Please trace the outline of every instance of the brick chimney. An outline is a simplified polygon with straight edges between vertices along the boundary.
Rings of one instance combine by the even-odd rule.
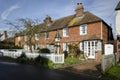
[[[50,16],[46,15],[46,17],[44,21],[47,26],[50,26],[52,22],[52,21]]]
[[[84,13],[84,9],[82,3],[77,3],[76,10],[75,8],[76,13],[76,17],[81,17]]]
[[[4,31],[4,38],[5,40],[8,36],[7,35],[7,31]]]

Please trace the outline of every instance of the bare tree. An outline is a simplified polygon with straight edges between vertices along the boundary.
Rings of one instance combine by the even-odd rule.
[[[31,53],[32,51],[32,47],[34,43],[33,44],[33,39],[32,39],[35,35],[36,32],[34,27],[38,25],[38,19],[34,20],[28,19],[19,18],[21,19],[17,19],[16,22],[12,23],[14,22],[9,22],[6,24],[11,25],[17,30],[18,33],[22,33],[23,35],[27,37],[27,41],[24,42],[29,46]],[[41,34],[39,33],[41,32],[37,33],[37,34]]]

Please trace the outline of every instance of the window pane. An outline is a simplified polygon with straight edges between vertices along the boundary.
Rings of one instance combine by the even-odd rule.
[[[39,34],[35,34],[35,40],[39,40]]]
[[[46,39],[50,38],[49,37],[49,32],[46,32],[45,35]]]
[[[82,41],[80,44],[80,50],[83,51],[84,49],[84,45]]]
[[[63,43],[63,51],[68,51],[68,43]]]
[[[84,35],[87,34],[87,25],[81,25],[80,28],[80,35]]]
[[[63,31],[63,37],[69,36],[68,35],[68,28],[64,28]]]
[[[18,42],[21,41],[21,37],[19,35],[18,40]]]

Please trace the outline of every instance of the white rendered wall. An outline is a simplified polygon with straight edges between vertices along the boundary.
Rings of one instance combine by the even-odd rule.
[[[116,34],[119,35],[120,35],[120,10],[117,10],[116,13]]]

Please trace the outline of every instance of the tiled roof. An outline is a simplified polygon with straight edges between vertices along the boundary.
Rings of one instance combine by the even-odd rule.
[[[91,13],[87,11],[83,13],[85,14],[84,15],[80,17],[76,17],[75,14],[73,15],[68,16],[54,20],[52,22],[50,26],[48,26],[44,23],[42,23],[38,25],[37,24],[34,28],[33,26],[33,31],[36,33],[47,31],[49,31],[61,29],[65,27],[73,27],[77,25],[87,24],[88,23],[92,23],[100,21],[104,21],[102,19]]]
[[[46,26],[44,23],[38,25],[37,28],[39,28],[35,30],[39,30],[42,29],[44,31],[48,30],[46,31],[48,31],[60,29],[66,27],[75,27],[73,26],[84,24],[91,23],[99,21],[102,21],[102,19],[87,11],[83,13],[85,14],[81,17],[76,18],[75,15],[72,15],[65,17],[54,20],[50,26]]]
[[[116,10],[120,10],[120,2],[119,2],[115,9]]]
[[[91,23],[99,21],[102,21],[102,19],[93,14],[89,12],[85,12],[83,18],[74,24],[75,25],[79,25],[84,24]]]

